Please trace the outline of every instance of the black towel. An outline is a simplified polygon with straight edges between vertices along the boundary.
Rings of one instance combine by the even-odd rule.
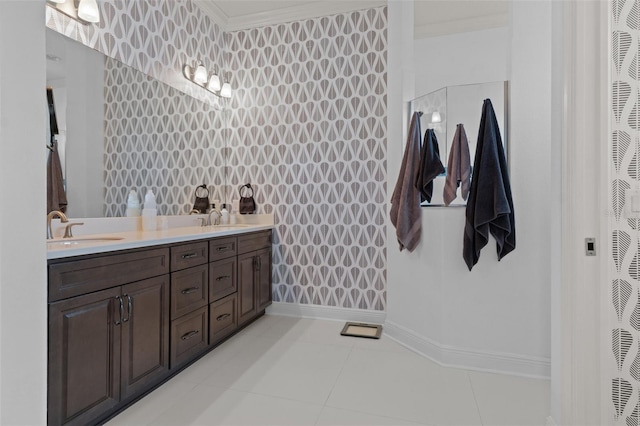
[[[421,150],[418,171],[415,184],[421,196],[421,202],[425,201],[430,202],[433,194],[433,179],[444,172],[445,170],[440,158],[437,138],[433,129],[428,129],[425,133]]]
[[[488,243],[490,232],[496,240],[497,252],[499,260],[515,249],[515,227],[514,210],[506,160],[496,117],[490,99],[485,99],[478,134],[470,193],[466,208],[466,220],[464,237],[463,257],[470,271],[478,261],[481,249]]]

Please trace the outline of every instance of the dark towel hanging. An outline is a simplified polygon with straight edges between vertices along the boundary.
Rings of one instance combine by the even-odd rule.
[[[63,177],[61,164],[58,152],[57,144],[53,139],[50,146],[50,151],[47,163],[47,213],[56,210],[64,212],[66,211],[67,203],[67,198],[65,192],[63,181]]]
[[[466,219],[464,235],[463,257],[470,271],[479,259],[481,249],[488,243],[490,232],[496,241],[498,261],[515,249],[515,225],[514,210],[506,160],[497,120],[490,99],[484,101],[478,136],[470,193],[466,208]]]
[[[425,133],[421,150],[421,156],[415,183],[416,187],[420,193],[421,199],[421,203],[425,201],[430,202],[433,194],[433,179],[444,172],[445,170],[440,158],[438,143],[434,129],[428,129]]]
[[[470,192],[471,178],[471,169],[469,145],[463,124],[458,124],[453,138],[451,150],[448,161],[447,174],[443,194],[444,204],[447,206],[455,199],[458,186],[461,186],[461,197],[466,201]]]
[[[391,208],[390,213],[391,221],[395,228],[400,251],[406,248],[411,252],[416,248],[420,240],[421,230],[420,205],[418,191],[415,185],[415,179],[420,159],[420,148],[421,136],[420,117],[423,112],[414,112],[411,122],[404,154],[397,182],[391,198]]]

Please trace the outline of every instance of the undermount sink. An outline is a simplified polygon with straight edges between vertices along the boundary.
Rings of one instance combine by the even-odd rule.
[[[239,224],[226,224],[222,225],[213,225],[212,228],[215,229],[219,229],[238,228],[245,228],[250,226],[251,225]]]
[[[71,246],[80,244],[118,241],[124,239],[121,237],[88,237],[84,238],[80,237],[78,238],[71,238],[63,239],[47,240],[47,245],[52,246]]]

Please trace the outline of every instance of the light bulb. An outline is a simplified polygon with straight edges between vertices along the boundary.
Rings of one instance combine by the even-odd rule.
[[[203,85],[207,82],[207,78],[208,74],[207,71],[201,62],[199,62],[195,70],[194,76],[193,77],[193,81],[198,84]]]
[[[431,122],[434,123],[439,123],[442,121],[440,113],[437,111],[432,113]]]
[[[87,22],[94,23],[100,23],[100,15],[98,6],[95,0],[80,0],[78,7],[78,17],[83,20]]]
[[[220,79],[218,75],[214,73],[211,76],[208,83],[208,90],[212,91],[213,92],[217,92],[221,90],[221,84]]]
[[[226,98],[230,98],[231,96],[231,87],[229,83],[227,82],[225,82],[222,86],[220,92],[220,96]]]

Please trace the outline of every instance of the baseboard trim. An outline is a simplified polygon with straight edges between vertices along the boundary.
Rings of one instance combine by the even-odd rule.
[[[459,368],[470,370],[496,373],[535,378],[550,379],[550,359],[525,356],[515,354],[479,351],[440,344],[393,322],[386,320],[386,312],[314,305],[274,302],[266,310],[267,314],[304,318],[319,319],[339,321],[352,321],[379,324],[383,324],[383,334],[411,350],[420,354],[443,366]]]
[[[427,357],[440,365],[470,370],[506,374],[526,377],[550,379],[550,359],[525,356],[515,354],[479,351],[440,344],[423,336],[417,334],[410,330],[391,321],[386,321],[384,325],[384,331],[387,336],[408,348]]]
[[[267,314],[317,319],[322,319],[340,321],[348,321],[384,324],[386,317],[386,312],[382,311],[377,311],[334,307],[315,305],[286,303],[280,302],[273,302],[266,310]]]

